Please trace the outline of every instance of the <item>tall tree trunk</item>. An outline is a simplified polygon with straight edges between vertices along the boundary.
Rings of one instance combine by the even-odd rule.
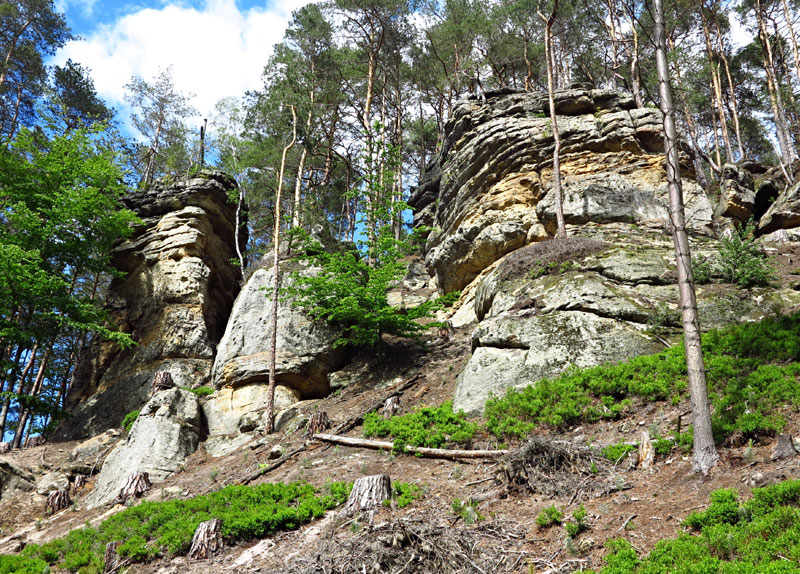
[[[679,292],[682,314],[689,389],[691,399],[694,434],[693,461],[693,471],[705,474],[717,463],[718,458],[712,434],[710,411],[701,344],[698,314],[693,281],[689,243],[685,225],[684,208],[681,185],[678,146],[679,142],[676,129],[666,53],[663,9],[661,0],[653,0],[655,30],[656,56],[661,111],[663,115],[667,178],[669,189],[670,212],[677,267]]]
[[[563,212],[563,203],[560,170],[560,136],[558,127],[554,96],[553,60],[552,45],[552,27],[557,14],[559,0],[555,0],[551,14],[547,18],[541,11],[537,10],[539,17],[545,22],[545,48],[550,114],[554,140],[553,163],[553,188],[557,225],[556,237],[561,238],[567,237]]]
[[[272,289],[270,353],[269,378],[267,405],[266,433],[271,434],[274,429],[274,400],[276,380],[276,358],[279,290],[280,280],[279,249],[280,231],[281,197],[285,167],[287,153],[292,148],[296,141],[297,131],[297,120],[294,106],[289,105],[293,119],[293,131],[292,140],[283,150],[276,195],[273,234],[273,284]]]
[[[741,132],[738,110],[738,104],[729,64],[725,51],[722,32],[720,28],[717,10],[717,5],[715,2],[713,12],[719,55],[724,67],[729,89],[730,101],[734,129],[740,154],[740,160],[746,159],[746,153]]]
[[[714,102],[720,124],[722,137],[726,152],[727,161],[734,161],[732,149],[728,133],[726,116],[722,97],[721,80],[719,72],[719,65],[715,61],[715,57],[711,42],[710,31],[704,8],[702,5],[700,9],[702,25],[711,75]]]
[[[30,355],[26,364],[18,380],[17,395],[21,395],[24,388],[24,383],[33,365],[38,349],[38,343],[35,343],[30,353]],[[0,439],[4,436],[8,413],[10,407],[11,399],[6,397],[0,410]]]
[[[52,351],[52,347],[48,347],[43,357],[41,358],[36,378],[28,396],[37,397],[41,390],[42,384],[44,380],[44,374]],[[12,443],[12,448],[20,448],[20,445],[23,444],[23,437],[31,411],[31,407],[27,407],[21,409],[15,436]]]
[[[798,42],[793,27],[793,23],[790,16],[790,11],[786,0],[782,0],[783,14],[789,31],[795,64],[795,71],[799,82],[800,80],[800,53],[798,50]]]

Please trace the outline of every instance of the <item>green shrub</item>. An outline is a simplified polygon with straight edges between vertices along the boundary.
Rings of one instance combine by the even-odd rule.
[[[444,402],[440,407],[423,407],[412,413],[400,416],[396,416],[386,419],[377,413],[369,413],[364,417],[363,432],[365,437],[394,437],[395,449],[400,452],[404,451],[406,445],[439,448],[449,443],[468,443],[473,437],[477,429],[477,425],[466,420],[465,414],[461,411],[454,413],[452,407],[452,401]]]
[[[485,405],[486,428],[499,437],[524,437],[537,426],[564,428],[587,422],[618,419],[625,413],[634,398],[649,401],[671,401],[674,405],[687,396],[687,378],[683,346],[676,346],[654,355],[636,357],[628,361],[583,369],[570,368],[562,375],[519,389],[509,389],[503,398],[492,397]],[[785,422],[776,410],[786,405],[800,407],[800,315],[796,315],[737,325],[703,334],[703,346],[707,377],[714,413],[712,421],[717,439],[721,441],[734,432],[740,432],[750,439],[782,431]],[[691,448],[687,435],[676,438],[676,446]]]
[[[653,447],[656,454],[660,456],[667,456],[671,453],[673,446],[673,441],[668,440],[659,438],[653,441]]]
[[[674,539],[659,541],[648,556],[639,559],[630,544],[620,539],[607,543],[608,553],[599,574],[689,574],[702,573],[725,574],[796,574],[800,569],[800,480],[793,480],[753,491],[753,499],[741,505],[735,490],[725,489],[712,492],[710,505],[705,511],[691,514],[684,523],[694,530],[695,534],[683,533]]]
[[[755,226],[752,220],[745,225],[737,227],[729,237],[722,237],[719,242],[717,256],[713,259],[702,256],[698,256],[693,262],[693,275],[696,283],[708,283],[715,279],[725,282],[735,284],[742,288],[748,288],[758,286],[771,286],[777,277],[772,261],[763,252],[755,240]]]
[[[485,517],[478,512],[478,502],[471,499],[463,500],[456,498],[453,502],[451,507],[453,512],[464,520],[465,523],[470,524],[483,520]]]
[[[564,523],[564,527],[568,535],[573,538],[582,532],[588,529],[588,525],[585,523],[588,514],[583,504],[581,504],[572,514],[573,521]]]
[[[602,449],[602,453],[605,458],[613,462],[617,462],[628,454],[637,450],[635,446],[620,442],[620,443],[609,445]]]
[[[127,413],[123,419],[120,424],[126,431],[130,432],[131,428],[138,417],[140,413],[139,409]]]
[[[554,505],[545,508],[536,516],[536,524],[541,528],[548,528],[554,525],[558,525],[562,524],[563,518],[563,513]]]
[[[197,388],[191,389],[193,388],[184,388],[199,397],[206,397],[214,393],[215,389],[211,387],[206,386],[202,386]]]
[[[249,540],[265,536],[280,530],[291,530],[315,518],[321,517],[325,511],[343,503],[348,497],[351,484],[335,483],[328,485],[328,494],[321,495],[310,485],[303,483],[274,483],[255,486],[229,486],[219,491],[189,499],[161,502],[144,502],[108,518],[97,528],[88,527],[72,531],[65,537],[40,546],[30,545],[24,549],[20,558],[21,562],[7,572],[43,572],[39,565],[54,565],[61,569],[89,574],[103,573],[105,544],[112,541],[123,541],[118,550],[121,556],[133,562],[149,561],[158,556],[170,556],[186,553],[199,522],[218,517],[222,522],[221,536],[227,540]],[[0,574],[5,563],[14,564],[13,557],[0,556]]]
[[[18,555],[0,555],[0,574],[42,574],[48,572],[48,563],[44,560]]]
[[[407,507],[412,502],[422,496],[423,492],[422,488],[412,483],[394,482],[392,486],[393,497],[396,501],[397,507],[400,509]]]

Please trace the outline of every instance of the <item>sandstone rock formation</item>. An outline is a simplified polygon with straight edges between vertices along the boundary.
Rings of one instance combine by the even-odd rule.
[[[563,145],[561,161],[564,186],[564,213],[571,239],[546,242],[554,234],[555,220],[552,186],[552,135],[546,96],[506,90],[487,94],[486,101],[471,99],[458,103],[448,124],[441,152],[433,159],[410,203],[416,208],[415,224],[432,226],[425,248],[426,267],[435,274],[440,292],[464,289],[457,322],[479,321],[472,334],[473,354],[459,374],[453,406],[477,414],[491,394],[502,395],[507,387],[521,387],[558,374],[573,365],[583,367],[655,352],[677,339],[680,324],[672,242],[670,237],[660,112],[654,108],[635,109],[631,98],[605,90],[566,90],[556,96]],[[721,197],[716,207],[694,180],[692,166],[685,160],[682,168],[687,221],[697,253],[715,253],[715,232],[756,216],[763,231],[800,224],[800,200],[787,190],[769,207],[780,177],[752,162],[725,166]],[[775,310],[800,303],[800,294],[790,290],[755,290],[744,294],[732,286],[698,286],[698,302],[703,328],[720,327],[735,321],[759,319]]]
[[[215,346],[222,335],[235,297],[239,290],[240,271],[229,262],[234,258],[235,205],[228,202],[228,193],[237,184],[228,176],[218,171],[206,171],[189,180],[174,182],[160,181],[148,190],[131,194],[125,200],[126,206],[136,211],[143,221],[132,236],[114,249],[114,264],[125,276],[114,280],[109,290],[107,305],[117,326],[132,336],[137,345],[125,351],[110,343],[94,343],[78,369],[76,386],[70,395],[72,416],[59,433],[65,438],[78,438],[92,435],[119,424],[126,413],[143,405],[148,398],[153,373],[168,369],[177,385],[194,387],[209,383]]]
[[[114,500],[130,475],[137,472],[147,472],[152,483],[161,481],[180,468],[186,458],[196,450],[202,434],[201,426],[202,422],[199,401],[193,393],[176,387],[156,393],[141,410],[139,416],[134,423],[126,442],[116,447],[108,456],[96,482],[94,489],[86,500],[86,508],[94,508]]]
[[[270,291],[273,283],[272,266],[256,269],[245,285],[234,304],[230,319],[218,347],[212,375],[213,384],[219,389],[207,402],[204,408],[208,420],[209,434],[214,435],[236,432],[242,415],[265,409],[269,370],[272,316]],[[280,301],[278,311],[276,367],[276,408],[286,407],[300,400],[325,396],[331,390],[327,375],[340,366],[345,358],[344,348],[334,348],[335,341],[341,337],[341,332],[322,321],[315,321],[289,301]],[[291,280],[291,272],[314,273],[299,262],[287,261],[281,264],[281,287],[286,287]]]
[[[545,95],[506,90],[487,94],[485,102],[474,99],[457,104],[447,125],[442,152],[436,157],[409,203],[416,209],[415,224],[433,226],[426,243],[426,265],[435,272],[440,291],[447,292],[465,287],[485,268],[509,252],[552,235],[556,223],[551,190],[553,140]],[[567,90],[556,95],[562,141],[561,167],[564,186],[564,213],[567,224],[624,222],[652,228],[662,228],[668,219],[666,178],[664,169],[660,111],[652,108],[634,109],[632,98],[609,90]],[[685,168],[684,193],[687,204],[687,218],[692,231],[710,233],[713,210],[709,200],[692,178],[688,160]]]

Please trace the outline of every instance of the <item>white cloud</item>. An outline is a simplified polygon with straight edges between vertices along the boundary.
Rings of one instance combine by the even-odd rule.
[[[111,23],[101,24],[83,39],[69,43],[57,53],[53,63],[61,64],[69,58],[91,69],[98,94],[119,110],[125,110],[124,87],[135,74],[147,80],[154,78],[159,71],[172,65],[174,82],[181,92],[195,94],[193,104],[205,118],[212,112],[215,102],[226,96],[242,96],[245,91],[260,88],[261,74],[274,45],[281,40],[292,11],[308,2],[304,0],[279,1],[277,7],[262,6],[240,11],[234,0],[205,0],[202,10],[171,2],[158,9],[147,8],[132,12]],[[62,0],[76,2],[90,2],[94,0]],[[125,121],[127,114],[123,111],[121,120]]]

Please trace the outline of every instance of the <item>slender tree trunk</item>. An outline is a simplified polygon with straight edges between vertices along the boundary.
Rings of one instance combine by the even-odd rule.
[[[733,154],[727,128],[727,121],[722,97],[721,80],[719,72],[719,66],[715,59],[711,41],[708,23],[703,6],[700,9],[702,25],[706,47],[707,55],[709,62],[715,105],[720,124],[722,137],[726,152],[727,161],[734,161]]]
[[[632,6],[628,14],[629,26],[630,24],[633,43],[631,54],[630,72],[631,76],[631,88],[633,93],[635,104],[638,109],[644,106],[641,94],[641,82],[639,72],[639,38],[636,26],[637,22]]]
[[[725,51],[722,32],[720,28],[715,4],[713,13],[719,52],[719,55],[724,67],[728,84],[730,97],[730,102],[735,133],[740,154],[740,160],[746,159],[746,154],[740,127],[737,98],[728,60]]]
[[[558,10],[559,0],[555,0],[551,14],[548,18],[540,11],[538,11],[539,17],[545,22],[545,50],[548,85],[548,92],[550,111],[550,115],[554,140],[553,163],[553,188],[557,225],[557,231],[556,235],[559,239],[567,237],[563,212],[563,203],[560,170],[560,136],[558,127],[554,96],[553,60],[552,47],[552,28]]]
[[[291,109],[293,120],[293,131],[292,140],[283,150],[275,203],[275,213],[273,231],[273,286],[272,291],[270,353],[269,378],[267,405],[266,433],[271,434],[274,429],[274,400],[276,380],[276,358],[279,292],[280,278],[279,252],[281,203],[281,197],[285,167],[287,153],[292,148],[296,141],[297,129],[297,120],[294,106],[287,106]]]
[[[36,397],[40,392],[44,378],[44,374],[53,348],[49,347],[40,361],[36,378],[29,394],[32,397]],[[23,444],[23,437],[31,411],[31,407],[27,407],[21,409],[15,436],[12,443],[12,448],[20,448],[20,445]]]
[[[38,348],[38,343],[35,343],[26,364],[20,376],[16,393],[18,395],[22,394],[24,387],[24,382],[28,375],[33,365]],[[0,410],[0,439],[4,436],[8,413],[10,407],[11,399],[6,397]]]
[[[790,11],[786,0],[782,0],[783,14],[789,31],[795,64],[795,70],[798,81],[800,81],[800,53],[798,50],[798,42],[793,27],[793,23],[790,16]]]
[[[0,70],[0,86],[1,88],[6,79],[10,61],[15,51],[17,43],[22,35],[33,22],[32,18],[28,18],[25,22],[20,30],[14,35],[4,60],[2,68]]]
[[[697,305],[695,296],[688,236],[686,231],[680,173],[677,135],[666,54],[663,9],[661,0],[653,0],[655,28],[656,59],[661,110],[663,115],[667,178],[669,187],[670,211],[677,266],[679,291],[682,314],[689,388],[692,406],[692,416],[694,432],[693,471],[705,474],[716,465],[718,458],[712,434],[710,411],[701,344]]]

